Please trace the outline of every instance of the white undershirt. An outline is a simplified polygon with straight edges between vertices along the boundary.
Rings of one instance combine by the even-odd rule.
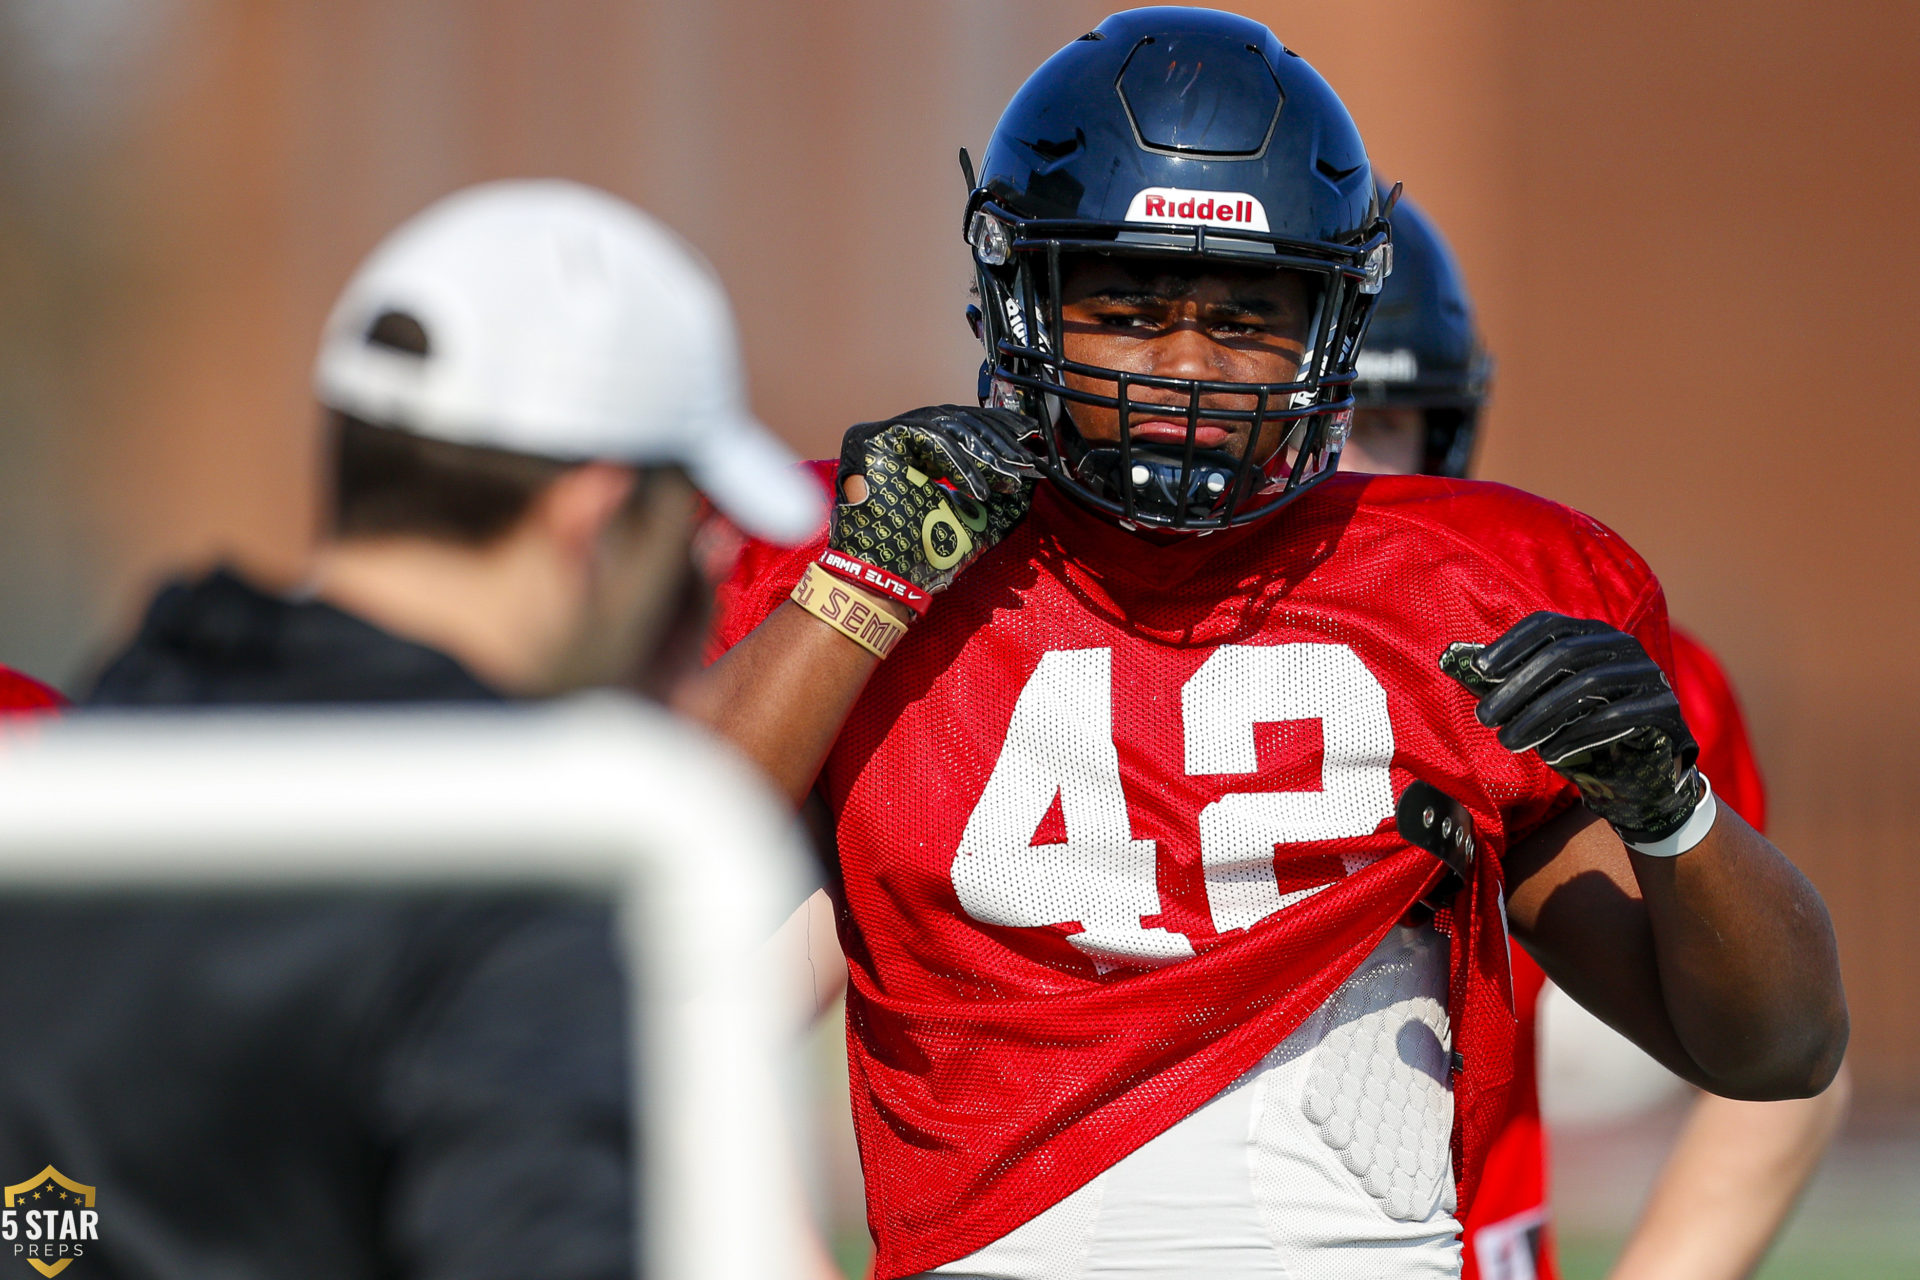
[[[1204,1106],[1106,1170],[1084,1187],[995,1242],[926,1276],[978,1280],[1420,1280],[1457,1276],[1461,1264],[1450,1155],[1451,1115],[1446,941],[1430,927],[1394,929],[1340,990],[1259,1064]]]

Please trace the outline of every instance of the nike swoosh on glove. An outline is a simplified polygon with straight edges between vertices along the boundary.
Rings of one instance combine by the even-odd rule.
[[[1705,796],[1706,786],[1694,766],[1699,752],[1668,679],[1635,638],[1603,622],[1542,611],[1528,616],[1490,644],[1455,643],[1440,657],[1439,667],[1479,699],[1476,715],[1510,752],[1537,751],[1544,762],[1577,785],[1586,806],[1610,822],[1629,843],[1653,843],[1679,831]]]
[[[830,547],[878,566],[931,593],[945,589],[964,568],[1003,537],[1026,514],[1039,470],[1023,440],[1039,429],[1030,418],[1002,409],[944,405],[917,409],[887,420],[856,425],[844,437],[836,484],[840,499],[831,515]],[[868,494],[858,503],[846,500],[846,481],[853,476],[864,476]]]

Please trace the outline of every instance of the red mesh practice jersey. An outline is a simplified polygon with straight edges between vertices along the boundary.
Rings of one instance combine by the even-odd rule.
[[[1475,1203],[1463,1222],[1465,1266],[1462,1280],[1556,1280],[1547,1203],[1547,1152],[1537,1089],[1537,1005],[1546,975],[1516,946],[1512,958],[1520,1025],[1509,1116],[1490,1146]],[[1766,795],[1740,709],[1727,677],[1710,651],[1689,633],[1675,628],[1671,634],[1673,684],[1690,728],[1700,745],[1699,767],[1711,781],[1717,797],[1757,829],[1766,828]]]
[[[843,879],[852,1098],[881,1280],[938,1266],[997,1239],[1207,1101],[1261,1059],[1334,991],[1437,879],[1438,864],[1394,833],[1394,799],[1416,777],[1439,786],[1473,810],[1484,850],[1495,855],[1578,797],[1534,756],[1506,753],[1435,663],[1451,641],[1488,642],[1539,608],[1606,620],[1636,633],[1659,662],[1669,661],[1664,598],[1650,570],[1614,533],[1568,509],[1499,485],[1433,478],[1336,475],[1272,520],[1208,536],[1157,540],[1121,531],[1040,484],[1029,517],[958,579],[879,668],[840,734],[819,783],[836,820]],[[1504,1114],[1514,1035],[1497,857],[1480,857],[1474,884],[1438,922],[1453,935],[1450,1013],[1456,1059],[1454,1154],[1461,1204],[1470,1203],[1483,1147]],[[750,545],[723,594],[719,648],[736,643],[781,602],[820,544],[788,551]]]
[[[20,673],[0,666],[0,714],[53,710],[65,706],[65,700],[57,691]]]
[[[1729,680],[1711,651],[1683,629],[1672,631],[1674,685],[1688,724],[1700,745],[1699,769],[1709,778],[1718,801],[1726,804],[1757,830],[1764,832],[1768,823],[1766,793],[1742,713]]]

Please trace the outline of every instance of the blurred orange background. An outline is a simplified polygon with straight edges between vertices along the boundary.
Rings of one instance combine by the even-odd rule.
[[[1034,65],[1105,12],[1078,0],[593,3],[586,0],[7,0],[0,4],[0,660],[75,685],[167,568],[227,556],[290,577],[313,521],[314,429],[307,364],[331,295],[385,229],[451,188],[495,176],[551,173],[598,183],[664,216],[710,257],[736,297],[758,411],[806,453],[827,454],[848,422],[971,392],[978,353],[965,329],[958,146],[980,149],[1002,104]],[[1920,804],[1910,773],[1920,721],[1920,527],[1910,373],[1920,341],[1920,5],[1638,0],[1325,0],[1242,4],[1325,73],[1355,112],[1377,166],[1432,212],[1458,248],[1500,369],[1480,470],[1586,509],[1621,530],[1662,571],[1677,616],[1719,650],[1742,692],[1773,793],[1776,836],[1826,892],[1839,921],[1854,1008],[1854,1061],[1868,1100],[1920,1103],[1920,958],[1908,940],[1920,882],[1908,844]]]

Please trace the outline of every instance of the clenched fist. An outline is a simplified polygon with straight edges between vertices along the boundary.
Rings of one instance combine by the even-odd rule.
[[[1605,623],[1539,611],[1527,617],[1490,644],[1453,643],[1440,659],[1440,668],[1479,698],[1477,717],[1509,751],[1537,751],[1545,763],[1576,784],[1587,806],[1612,824],[1629,845],[1653,844],[1681,830],[1707,793],[1695,764],[1699,751],[1666,676],[1634,637]]]

